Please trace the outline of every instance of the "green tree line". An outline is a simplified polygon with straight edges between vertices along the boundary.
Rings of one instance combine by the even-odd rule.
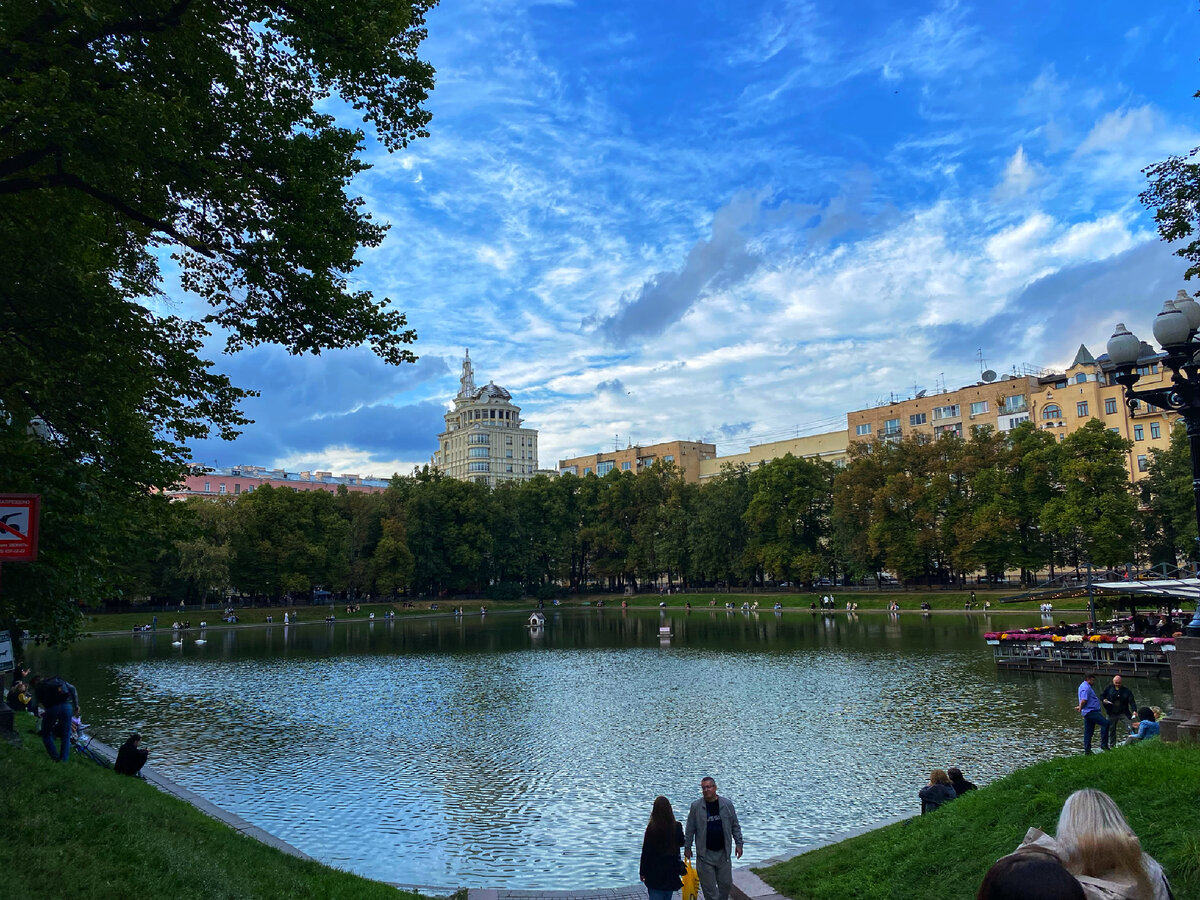
[[[1104,570],[1132,563],[1173,562],[1192,554],[1196,531],[1186,439],[1178,429],[1168,451],[1153,453],[1148,477],[1132,490],[1125,470],[1130,443],[1094,421],[1062,440],[1027,423],[1004,435],[984,428],[969,439],[910,440],[855,445],[845,468],[788,455],[754,468],[730,467],[703,485],[685,483],[668,463],[636,473],[613,471],[602,477],[541,477],[491,488],[425,471],[395,479],[378,494],[261,488],[235,498],[193,499],[167,508],[159,528],[144,535],[128,566],[128,593],[164,602],[218,600],[232,593],[261,598],[306,600],[316,588],[357,597],[486,593],[498,598],[596,588],[753,586],[773,582],[810,583],[822,578],[870,579],[885,571],[910,584],[952,584],[974,576],[1020,571],[1028,583],[1038,574],[1091,564]]]

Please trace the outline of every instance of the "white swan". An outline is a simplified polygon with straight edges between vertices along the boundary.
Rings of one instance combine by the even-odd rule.
[[[172,642],[172,646],[182,646],[182,640],[177,640]]]
[[[193,642],[198,645],[206,644],[206,639],[198,639]]]

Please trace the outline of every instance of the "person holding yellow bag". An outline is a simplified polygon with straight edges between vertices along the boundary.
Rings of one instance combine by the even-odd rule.
[[[682,887],[683,862],[678,853],[684,842],[683,827],[675,818],[670,802],[665,796],[658,796],[654,801],[649,821],[644,834],[639,869],[640,880],[647,885],[648,900],[670,900],[673,893]]]

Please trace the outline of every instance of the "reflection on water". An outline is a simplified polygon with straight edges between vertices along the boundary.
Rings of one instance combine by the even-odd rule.
[[[919,810],[916,794],[932,767],[960,766],[971,780],[983,783],[1036,759],[1077,751],[1080,741],[1072,678],[994,672],[984,615],[748,614],[706,610],[663,614],[592,609],[550,613],[546,627],[535,634],[516,616],[445,618],[207,632],[207,644],[173,647],[168,633],[89,640],[61,657],[46,653],[33,660],[42,671],[58,669],[76,680],[92,730],[112,743],[137,728],[152,747],[152,767],[324,861],[373,877],[399,883],[548,889],[606,887],[636,883],[640,836],[654,796],[665,793],[682,819],[703,775],[712,774],[739,809],[750,863],[869,822]],[[1167,705],[1164,685],[1130,679],[1138,701]],[[659,644],[659,625],[673,628],[670,644]]]

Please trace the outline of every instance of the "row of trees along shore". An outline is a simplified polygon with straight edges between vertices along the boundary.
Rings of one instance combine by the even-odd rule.
[[[427,471],[395,477],[387,490],[377,494],[262,488],[234,497],[163,504],[158,529],[131,547],[122,588],[127,597],[149,597],[157,603],[222,599],[230,590],[258,598],[307,600],[315,588],[381,598],[407,594],[486,593],[497,599],[593,586],[616,588],[666,582],[688,588],[761,585],[768,580],[806,582],[822,577],[864,578],[886,570],[909,584],[952,584],[964,576],[1020,570],[1028,583],[1035,573],[1082,566],[1115,567],[1131,562],[1174,562],[1192,548],[1195,532],[1186,437],[1176,428],[1168,451],[1152,453],[1148,478],[1131,490],[1126,468],[1130,444],[1095,421],[1060,441],[1026,423],[1006,435],[985,429],[965,441],[952,437],[854,446],[846,468],[788,455],[753,469],[731,467],[704,485],[685,483],[670,464],[603,476],[537,478],[492,489]]]

